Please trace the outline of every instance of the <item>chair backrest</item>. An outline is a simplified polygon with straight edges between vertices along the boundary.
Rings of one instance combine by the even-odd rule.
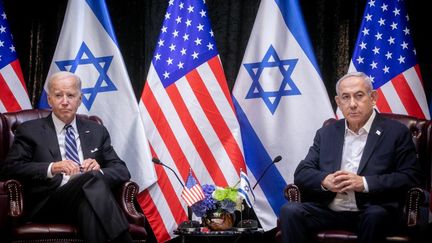
[[[380,113],[383,117],[398,121],[407,126],[411,132],[413,141],[415,145],[417,153],[418,158],[423,170],[426,177],[426,183],[425,188],[430,191],[431,187],[431,181],[432,173],[431,169],[432,159],[432,122],[429,120],[421,119],[414,117],[400,114]],[[332,118],[325,121],[324,125],[330,124],[336,121],[336,119]]]
[[[28,109],[30,110],[25,110],[14,112],[0,113],[0,161],[3,161],[6,157],[10,147],[14,139],[14,135],[15,131],[20,124],[26,121],[32,120],[40,118],[47,117],[51,112],[50,110],[36,109]],[[96,116],[91,116],[80,114],[77,116],[81,118],[86,118],[97,122],[102,124],[102,120]]]

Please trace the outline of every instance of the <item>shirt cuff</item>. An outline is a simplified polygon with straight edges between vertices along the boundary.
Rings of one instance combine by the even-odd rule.
[[[47,173],[47,177],[49,178],[53,178],[54,177],[51,171],[51,168],[54,162],[51,162],[48,167]]]
[[[363,184],[364,184],[364,188],[363,192],[364,192],[368,193],[369,191],[369,190],[368,186],[367,181],[364,176],[362,176]]]

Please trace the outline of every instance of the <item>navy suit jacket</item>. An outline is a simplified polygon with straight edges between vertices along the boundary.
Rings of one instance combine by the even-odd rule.
[[[411,134],[406,126],[396,121],[384,118],[377,113],[371,127],[359,166],[357,174],[364,176],[368,184],[369,189],[369,193],[355,193],[357,206],[360,210],[370,205],[377,204],[392,207],[399,207],[405,196],[408,189],[420,185],[422,177],[420,165],[417,159],[415,148],[412,139]],[[306,158],[300,162],[295,172],[294,179],[294,183],[298,185],[307,201],[313,201],[328,204],[332,201],[336,193],[322,190],[321,183],[327,175],[336,171],[340,170],[343,150],[345,127],[345,120],[343,119],[330,125],[322,127],[317,132],[313,144],[310,148]]]
[[[24,185],[24,191],[26,199],[29,203],[31,215],[41,207],[48,197],[60,184],[62,180],[62,175],[58,174],[51,178],[47,177],[48,167],[50,163],[62,160],[54,124],[50,114],[48,117],[29,121],[20,125],[16,131],[14,141],[7,156],[3,176],[20,180]],[[130,174],[125,164],[117,155],[112,146],[109,134],[105,127],[93,121],[86,119],[79,119],[77,116],[76,123],[84,159],[92,158],[97,160],[104,174],[104,178],[110,187],[113,188],[130,179]]]

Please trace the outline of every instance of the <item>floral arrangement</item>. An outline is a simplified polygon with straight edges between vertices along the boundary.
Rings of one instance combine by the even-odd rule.
[[[209,214],[219,214],[228,212],[233,214],[235,210],[239,211],[243,210],[242,205],[243,198],[238,194],[238,188],[228,187],[223,188],[212,185],[204,184],[202,187],[205,197],[204,199],[198,202],[191,206],[192,210],[196,216],[201,217],[205,217]]]

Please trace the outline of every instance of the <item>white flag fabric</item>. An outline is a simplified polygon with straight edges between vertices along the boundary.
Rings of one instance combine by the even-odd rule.
[[[220,187],[231,186],[238,182],[240,170],[245,168],[239,127],[212,31],[205,1],[189,0],[174,0],[169,3],[141,99],[140,106],[146,133],[155,156],[178,173],[182,181],[186,180],[191,169],[199,184],[213,184]],[[186,205],[180,196],[183,188],[172,172],[156,164],[158,181],[137,197],[158,241],[166,241],[174,236],[173,232],[182,221],[187,220]]]
[[[283,160],[271,167],[255,189],[256,201],[254,207],[255,212],[263,228],[267,230],[275,227],[280,208],[286,201],[283,196],[283,190],[287,183],[292,183],[294,171],[298,164],[305,156],[312,142],[316,130],[321,127],[325,120],[335,116],[327,92],[321,79],[305,26],[299,5],[297,0],[262,0],[258,12],[237,79],[233,90],[234,102],[241,128],[242,138],[249,178],[253,185],[274,158],[281,154]]]
[[[20,65],[9,26],[3,4],[3,1],[0,0],[0,52],[0,112],[6,112],[17,111],[25,109],[31,109],[31,106],[26,87]]]
[[[83,102],[77,113],[96,115],[100,117],[110,133],[113,146],[121,159],[125,161],[132,176],[131,180],[136,181],[142,190],[155,182],[156,178],[148,143],[139,112],[138,106],[115,36],[107,8],[104,0],[69,0],[62,28],[48,76],[59,71],[69,71],[81,77],[82,83]],[[39,105],[42,108],[49,108],[46,95],[47,87],[46,82]]]

